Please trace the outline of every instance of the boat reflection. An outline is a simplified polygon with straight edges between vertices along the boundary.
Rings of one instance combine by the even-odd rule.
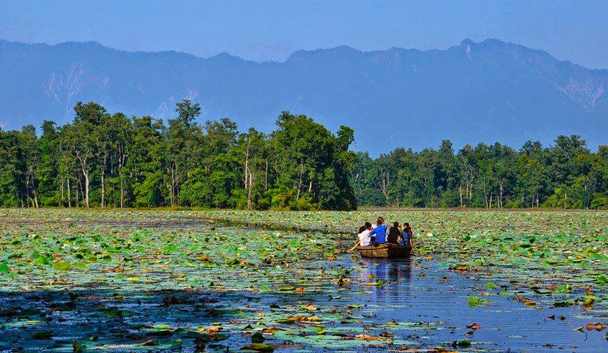
[[[399,260],[381,260],[367,259],[362,261],[364,265],[362,271],[359,272],[361,277],[360,280],[364,283],[376,284],[371,287],[375,295],[376,304],[382,305],[398,303],[403,304],[408,303],[412,292],[412,281],[415,264],[413,259]]]

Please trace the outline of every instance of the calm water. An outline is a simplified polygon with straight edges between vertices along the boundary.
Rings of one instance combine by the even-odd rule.
[[[489,290],[484,287],[485,282],[471,279],[439,267],[432,262],[412,260],[404,261],[355,261],[347,260],[344,264],[358,269],[355,273],[363,279],[368,279],[372,276],[386,283],[380,288],[373,288],[370,293],[357,298],[369,313],[375,313],[375,319],[380,322],[394,320],[400,322],[426,322],[434,328],[414,337],[417,341],[429,346],[465,339],[469,339],[473,344],[471,348],[459,351],[486,350],[500,352],[510,351],[515,352],[608,352],[608,343],[606,339],[606,331],[582,333],[574,329],[590,322],[608,322],[605,318],[593,318],[579,307],[538,309],[528,307],[521,303],[496,294],[482,297],[491,300],[485,307],[469,307],[468,300],[470,296],[479,296],[484,292],[497,293],[499,289]],[[466,327],[474,323],[480,325],[480,329],[472,330]]]

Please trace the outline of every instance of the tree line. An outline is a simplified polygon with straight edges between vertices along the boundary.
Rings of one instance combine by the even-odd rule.
[[[499,143],[491,145],[481,143],[473,147],[468,145],[455,152],[452,143],[445,139],[438,149],[427,148],[419,152],[399,148],[374,160],[364,153],[359,153],[351,181],[360,205],[422,207],[528,208],[608,209],[608,146],[600,146],[596,152],[590,151],[579,135],[567,136],[558,136],[553,146],[545,147],[539,142],[527,141],[519,151]]]
[[[183,207],[305,210],[312,209],[351,210],[358,206],[516,208],[608,208],[608,146],[601,146],[594,153],[579,136],[558,136],[553,146],[545,147],[539,142],[527,142],[519,151],[502,144],[467,146],[455,151],[451,142],[445,139],[438,149],[428,148],[421,151],[400,148],[374,159],[367,154],[348,150],[354,139],[354,130],[344,126],[335,134],[306,116],[283,112],[276,121],[276,129],[268,135],[253,128],[239,133],[236,123],[226,118],[201,124],[196,121],[201,112],[200,105],[185,100],[176,104],[175,117],[165,122],[148,116],[128,117],[121,113],[109,114],[105,108],[93,102],[76,104],[74,121],[62,126],[50,121],[44,121],[39,135],[31,124],[18,131],[0,131],[0,207]]]
[[[128,117],[121,113],[110,114],[99,104],[78,102],[74,108],[75,116],[71,123],[61,126],[51,121],[43,121],[40,136],[32,125],[25,126],[21,131],[0,131],[0,207],[186,207],[264,209],[353,209],[357,206],[349,176],[357,155],[348,149],[354,137],[353,130],[343,125],[335,135],[308,117],[284,112],[277,118],[275,131],[267,135],[252,128],[245,132],[239,132],[236,123],[226,118],[201,124],[195,120],[201,113],[200,105],[184,100],[176,105],[176,117],[165,122],[148,116]]]

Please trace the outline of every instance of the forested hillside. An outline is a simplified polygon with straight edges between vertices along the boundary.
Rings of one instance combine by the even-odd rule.
[[[399,148],[374,160],[366,153],[349,151],[355,131],[343,125],[335,135],[322,125],[303,115],[281,114],[272,133],[265,134],[252,128],[240,133],[235,122],[227,118],[200,124],[196,119],[200,114],[200,105],[185,100],[176,105],[175,116],[166,123],[148,116],[140,117],[108,112],[97,103],[76,104],[73,122],[61,126],[46,120],[39,135],[30,124],[20,130],[0,131],[0,206],[21,207],[60,206],[65,207],[190,207],[258,209],[354,209],[357,205],[372,206],[520,208],[527,207],[571,208],[608,208],[608,146],[601,146],[593,153],[579,135],[558,136],[554,145],[545,148],[538,142],[529,141],[519,150],[500,144],[467,146],[455,152],[451,141],[445,140],[438,149],[427,148],[419,152]]]
[[[554,58],[549,53],[498,40],[487,40],[478,43],[467,40],[449,49],[424,51],[398,48],[366,52],[344,46],[327,49],[295,51],[285,62],[251,62],[224,53],[207,59],[176,52],[127,52],[105,47],[97,43],[25,44],[0,40],[0,125],[5,129],[19,129],[28,123],[40,128],[43,119],[53,120],[62,125],[72,120],[74,103],[95,101],[112,111],[120,111],[128,115],[151,116],[167,120],[173,117],[173,107],[182,97],[200,103],[203,116],[210,120],[228,116],[243,129],[251,127],[270,134],[276,116],[284,109],[315,117],[316,121],[335,131],[343,124],[355,129],[356,149],[375,157],[399,147],[420,149],[439,146],[443,139],[450,139],[458,149],[468,144],[499,142],[519,147],[528,140],[537,140],[548,146],[558,135],[583,135],[593,149],[608,140],[608,70],[592,70]]]

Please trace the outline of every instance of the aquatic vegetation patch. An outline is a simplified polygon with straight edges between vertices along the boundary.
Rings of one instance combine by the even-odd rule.
[[[353,233],[364,221],[373,221],[379,216],[383,216],[389,225],[394,221],[410,223],[414,229],[416,255],[444,264],[458,273],[484,278],[491,278],[493,288],[486,287],[488,291],[508,292],[512,295],[525,288],[537,294],[555,298],[556,303],[563,298],[571,299],[589,309],[598,304],[606,305],[605,299],[608,294],[608,250],[605,245],[608,240],[608,212],[578,212],[558,211],[544,212],[522,211],[415,211],[298,212],[277,212],[215,211],[205,212],[204,217],[215,220],[227,220],[248,224],[273,225],[289,229],[301,229],[337,233]],[[600,301],[590,302],[588,292],[596,293]]]
[[[477,333],[491,329],[475,324],[476,318],[454,328],[443,316],[404,320],[391,314],[411,310],[407,300],[377,298],[392,297],[400,282],[411,282],[413,277],[438,276],[439,269],[450,270],[455,277],[438,277],[437,296],[460,292],[450,282],[459,278],[471,280],[471,287],[456,296],[461,309],[473,312],[500,311],[505,300],[525,310],[577,308],[584,315],[583,334],[596,337],[604,334],[608,276],[605,245],[608,221],[603,213],[583,212],[384,212],[386,220],[409,221],[415,228],[416,260],[408,266],[359,261],[358,256],[346,252],[353,244],[352,230],[362,221],[374,219],[376,212],[257,212],[235,211],[168,211],[0,210],[0,285],[2,290],[0,308],[0,349],[64,351],[236,351],[360,351],[364,346],[367,351],[442,351],[499,351],[504,351],[497,344],[475,340]],[[570,322],[557,316],[547,322]]]

